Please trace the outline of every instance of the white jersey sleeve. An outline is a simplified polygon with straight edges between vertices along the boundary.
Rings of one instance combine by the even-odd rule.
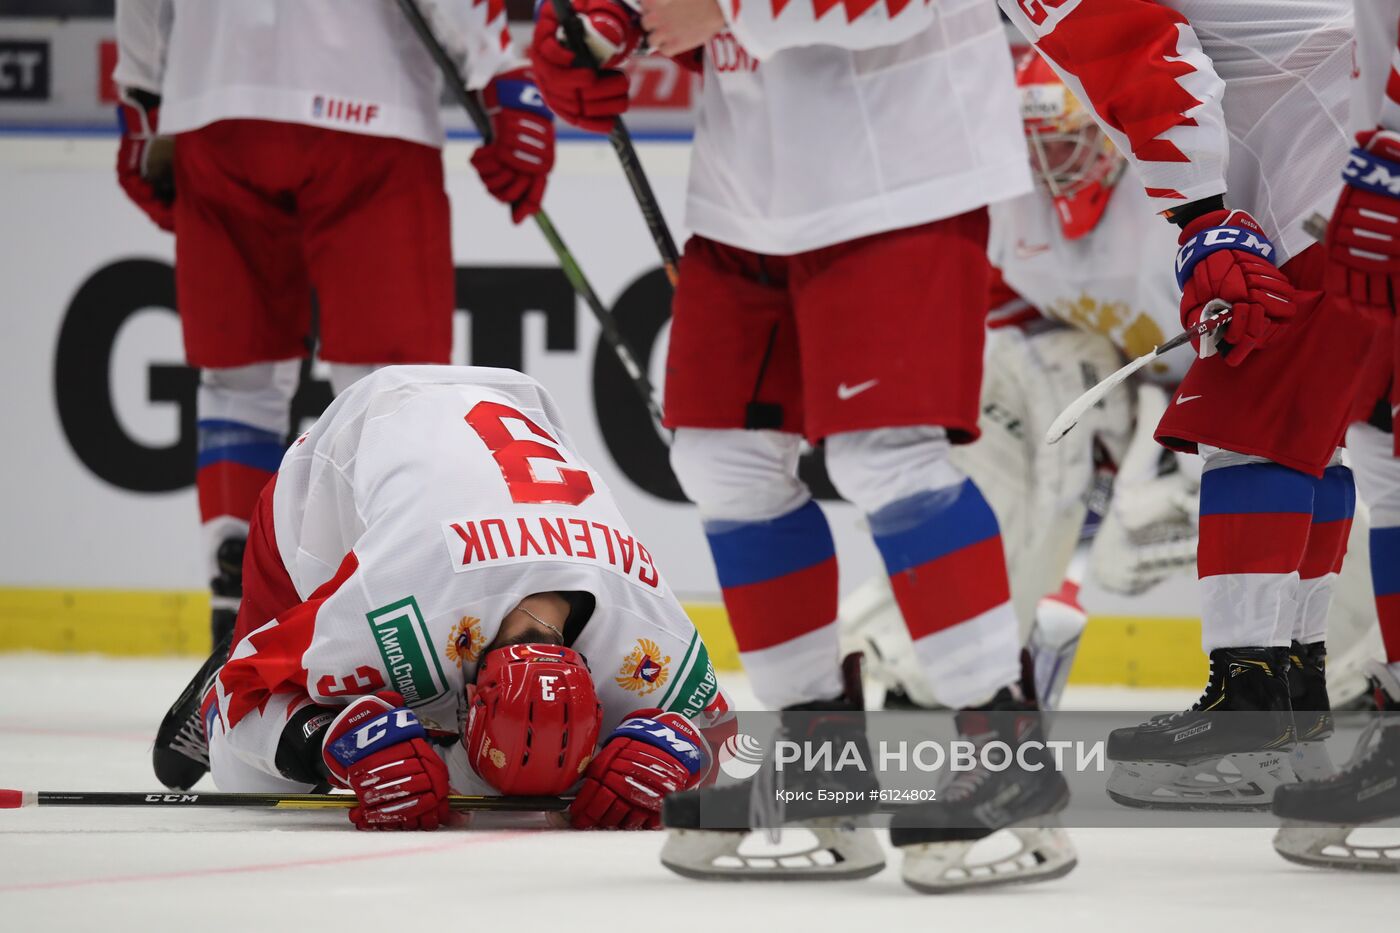
[[[602,480],[578,455],[543,387],[519,373],[480,367],[389,367],[353,385],[288,452],[276,480],[273,513],[278,549],[303,601],[239,642],[216,682],[223,740],[244,761],[273,774],[277,741],[289,716],[306,703],[339,706],[358,695],[389,689],[400,693],[430,730],[459,735],[465,712],[465,689],[505,615],[528,594],[553,591],[588,591],[597,605],[572,646],[588,658],[604,713],[604,733],[635,709],[657,706],[694,716],[725,707],[707,650],[642,543],[631,533]]]
[[[166,52],[172,21],[172,0],[118,0],[115,12],[115,25],[118,53],[118,60],[112,77],[119,87],[137,89],[159,95],[161,91]]]
[[[1353,83],[1352,129],[1358,131],[1380,126],[1400,132],[1400,0],[1355,0],[1356,36],[1356,79]]]
[[[1330,209],[1340,183],[1339,171],[1349,144],[1345,131],[1353,24],[1350,0],[1257,0],[1068,0],[1060,4],[1000,0],[1002,8],[1092,111],[1121,151],[1130,156],[1158,212],[1224,193],[1229,206],[1249,210],[1272,236],[1282,262],[1313,243],[1301,224],[1313,212]]]

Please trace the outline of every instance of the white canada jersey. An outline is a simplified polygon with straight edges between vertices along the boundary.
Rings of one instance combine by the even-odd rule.
[[[113,80],[119,85],[162,95],[161,132],[171,134],[195,129],[218,120],[244,118],[289,122],[441,146],[444,136],[439,113],[441,75],[394,0],[117,0],[116,21],[119,57]],[[506,28],[504,0],[418,0],[441,43],[467,62],[463,73],[472,88],[483,87],[493,74],[524,63],[513,51]]]
[[[794,47],[748,32],[759,47],[747,46],[741,20],[708,42],[704,51],[704,81],[692,152],[687,207],[687,224],[693,232],[722,243],[768,255],[788,255],[949,217],[1028,191],[1030,183],[1009,49],[994,4],[987,0],[938,0],[922,27],[905,36],[886,28],[884,41],[863,31],[824,37],[821,43]]]
[[[303,602],[239,641],[216,680],[223,738],[243,760],[274,775],[277,743],[288,716],[309,702],[332,707],[385,688],[400,692],[428,729],[459,733],[465,708],[465,689],[506,614],[532,592],[585,591],[595,595],[596,608],[572,646],[588,659],[603,709],[603,735],[638,708],[658,707],[692,716],[724,705],[706,648],[655,565],[648,548],[631,533],[601,477],[584,462],[563,429],[553,401],[537,382],[515,371],[473,367],[393,366],[368,376],[347,389],[288,451],[274,482],[273,511],[277,549]]]
[[[1341,183],[1339,172],[1351,144],[1346,130],[1353,31],[1351,0],[1065,0],[1061,3],[1000,0],[1002,8],[1082,101],[1089,105],[1116,145],[1132,159],[1158,212],[1223,192],[1228,206],[1251,212],[1278,248],[1280,264],[1314,242],[1301,225],[1314,212],[1330,213]]]
[[[1012,320],[1031,308],[1048,317],[1106,336],[1129,357],[1141,356],[1180,332],[1180,293],[1173,271],[1177,229],[1157,216],[1140,183],[1128,168],[1116,186],[1101,219],[1091,232],[1073,241],[1064,236],[1050,198],[1040,191],[992,207],[988,255],[1007,285],[1022,299],[991,310],[988,323],[995,328],[1001,319]],[[1155,381],[1178,383],[1194,358],[1189,353],[1165,355],[1148,369]]]

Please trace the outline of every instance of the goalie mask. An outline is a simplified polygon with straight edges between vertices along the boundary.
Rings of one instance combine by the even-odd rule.
[[[1124,169],[1125,161],[1090,113],[1039,54],[1032,49],[1019,59],[1016,70],[1024,130],[1031,156],[1031,169],[1038,185],[1052,197],[1064,237],[1072,240],[1085,236],[1097,225],[1106,208],[1113,189]]]
[[[481,778],[505,795],[560,795],[579,780],[595,750],[603,712],[585,659],[572,649],[554,644],[513,644],[490,651],[483,660],[472,694],[465,732],[465,744],[471,766]]]

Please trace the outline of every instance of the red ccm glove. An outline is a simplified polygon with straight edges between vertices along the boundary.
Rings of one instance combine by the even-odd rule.
[[[1201,356],[1209,356],[1219,348],[1227,365],[1238,366],[1256,349],[1265,346],[1281,326],[1297,313],[1294,287],[1273,262],[1277,251],[1254,219],[1245,211],[1220,209],[1198,216],[1181,232],[1176,263],[1177,280],[1183,291],[1180,308],[1183,327],[1192,328],[1199,322],[1206,305],[1215,298],[1232,306],[1232,318],[1214,335],[1200,340]]]
[[[174,188],[168,173],[163,173],[153,181],[149,163],[151,146],[158,136],[160,96],[139,90],[125,90],[117,110],[121,138],[118,151],[116,169],[119,183],[129,198],[162,229],[168,232],[174,232],[173,210]]]
[[[711,758],[707,743],[698,730],[680,714],[652,709],[636,710],[605,739],[600,751],[587,768],[584,779],[568,811],[572,827],[580,829],[657,829],[660,824],[660,810],[663,797],[698,784],[708,771]]]
[[[450,789],[447,767],[428,742],[425,730],[412,710],[404,707],[401,696],[390,691],[357,699],[337,715],[326,734],[322,750],[324,764],[334,782],[354,791],[360,804],[348,813],[357,830],[434,830],[448,818]]]
[[[472,154],[471,161],[491,196],[512,206],[512,220],[517,224],[539,211],[550,171],[555,162],[555,133],[552,113],[527,69],[518,69],[495,76],[481,93],[492,124],[493,141],[480,147]]]
[[[631,84],[626,75],[617,69],[636,48],[642,37],[640,26],[631,11],[612,0],[572,0],[584,26],[587,43],[597,63],[597,68],[579,58],[569,47],[551,0],[544,0],[537,17],[529,55],[541,90],[549,106],[565,121],[584,130],[605,134],[611,131],[614,120],[627,111]]]
[[[1325,244],[1326,256],[1326,288],[1333,296],[1348,297],[1357,305],[1386,309],[1394,308],[1400,295],[1400,134],[1385,130],[1373,130],[1358,134],[1358,146],[1352,150],[1341,176],[1345,182],[1329,222]]]

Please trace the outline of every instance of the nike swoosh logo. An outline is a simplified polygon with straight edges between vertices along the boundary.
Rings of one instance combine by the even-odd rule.
[[[1016,252],[1017,258],[1023,259],[1027,259],[1046,252],[1050,251],[1050,245],[1046,244],[1033,246],[1028,246],[1024,240],[1018,240],[1016,247]]]
[[[1194,395],[1190,396],[1179,396],[1176,400],[1175,404],[1179,405],[1192,400],[1202,397],[1201,395]]]
[[[851,398],[873,387],[878,383],[879,379],[872,379],[853,386],[848,386],[843,383],[839,384],[837,388],[837,394],[839,399],[843,401]]]

